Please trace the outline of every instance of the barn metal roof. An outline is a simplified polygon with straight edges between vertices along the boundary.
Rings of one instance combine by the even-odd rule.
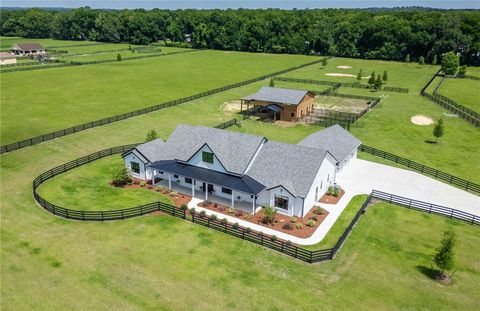
[[[241,98],[244,100],[252,100],[272,102],[277,103],[294,105],[298,105],[302,100],[309,92],[308,90],[290,89],[284,88],[266,87],[262,87],[257,93]]]
[[[18,44],[14,44],[11,49],[15,49],[15,47],[17,47],[24,51],[39,50],[44,50],[45,48],[41,45],[38,43],[16,43]]]

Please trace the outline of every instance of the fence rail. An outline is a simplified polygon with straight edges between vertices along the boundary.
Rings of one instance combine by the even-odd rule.
[[[6,145],[0,147],[0,154],[33,145],[67,135],[95,127],[104,125],[155,111],[185,103],[190,101],[208,96],[235,88],[243,86],[263,80],[281,74],[309,66],[319,63],[322,60],[318,60],[299,65],[261,76],[207,91],[156,105],[141,109],[94,121],[85,123],[57,131],[16,142]]]
[[[339,87],[344,87],[364,89],[370,89],[369,85],[365,85],[358,82],[356,83],[334,82],[321,80],[305,79],[294,78],[282,77],[275,77],[274,81],[275,80],[287,82],[299,83],[308,84],[329,85]],[[382,90],[392,92],[404,93],[408,93],[410,89],[398,87],[383,87]]]
[[[188,218],[186,209],[179,209],[172,205],[157,201],[135,207],[117,210],[95,211],[87,211],[70,209],[58,206],[47,201],[37,192],[37,188],[45,181],[70,170],[108,156],[125,152],[133,148],[138,144],[131,144],[107,149],[73,160],[42,173],[33,180],[32,185],[33,195],[37,203],[50,213],[63,218],[81,221],[102,221],[121,220],[141,216],[156,211],[164,212],[172,216],[192,222],[268,248],[308,263],[314,263],[333,259],[371,202],[372,198],[374,198],[405,207],[464,221],[473,225],[480,225],[480,217],[465,212],[429,203],[398,196],[380,191],[373,190],[335,244],[333,248],[312,251],[293,244],[288,241],[279,240],[259,232],[255,232],[240,226],[234,226],[229,223],[224,223],[218,219],[214,220],[208,217],[203,217],[198,213],[192,212]],[[235,123],[231,120],[222,124]]]
[[[466,180],[441,171],[405,158],[396,155],[373,147],[367,146],[363,144],[359,146],[359,150],[379,157],[396,163],[407,167],[423,174],[431,176],[468,191],[478,194],[480,194],[480,185]]]

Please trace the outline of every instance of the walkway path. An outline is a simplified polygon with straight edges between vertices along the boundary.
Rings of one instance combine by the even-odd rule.
[[[207,215],[216,214],[219,219],[225,218],[232,223],[238,222],[241,226],[270,235],[276,235],[279,239],[288,240],[299,245],[311,245],[321,242],[338,218],[353,197],[360,194],[368,194],[374,189],[410,198],[440,205],[456,209],[480,216],[480,197],[474,195],[436,180],[411,171],[358,159],[352,159],[342,172],[337,175],[337,182],[347,191],[337,204],[317,204],[330,213],[310,238],[300,238],[227,215],[222,214],[197,206],[202,200],[194,197],[187,206],[198,211],[205,210]]]

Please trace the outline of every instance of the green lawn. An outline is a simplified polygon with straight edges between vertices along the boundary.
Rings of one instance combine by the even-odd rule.
[[[381,74],[386,70],[388,74],[387,86],[410,88],[410,92],[418,92],[438,70],[437,66],[426,65],[422,66],[415,63],[410,63],[387,61],[375,61],[359,59],[339,58],[334,58],[328,61],[328,65],[325,68],[320,64],[285,74],[282,76],[304,79],[310,79],[336,82],[355,83],[359,81],[355,78],[361,68],[363,72],[362,76],[367,77],[375,70],[376,75]],[[324,74],[350,74],[355,77],[340,77],[328,76]],[[339,69],[338,66],[350,66],[350,69]],[[366,84],[369,79],[363,79],[361,83]]]
[[[68,62],[70,61],[83,62],[105,60],[117,60],[117,55],[119,54],[125,59],[131,57],[136,57],[152,55],[154,53],[142,53],[134,52],[127,50],[124,51],[92,54],[88,54],[86,51],[85,54],[79,55],[70,56],[67,54],[61,55],[60,59]],[[165,47],[160,51],[154,54],[166,54],[176,52],[188,51],[189,49],[178,48],[174,47]],[[71,53],[77,53],[76,51]]]
[[[4,73],[1,77],[1,96],[2,108],[1,139],[4,144],[35,136],[85,122],[91,121],[191,95],[204,91],[269,73],[311,61],[313,57],[288,55],[275,55],[213,51],[202,51],[191,53],[117,63],[98,65],[61,68],[50,70]]]
[[[49,180],[42,184],[38,190],[39,194],[50,202],[59,206],[79,210],[112,210],[128,208],[157,201],[160,201],[172,204],[168,197],[162,194],[146,189],[133,189],[112,187],[109,183],[115,170],[124,166],[123,160],[120,155],[104,158],[67,172]]]
[[[459,104],[464,106],[480,114],[480,81],[473,80],[469,79],[445,79],[437,92],[455,101]]]

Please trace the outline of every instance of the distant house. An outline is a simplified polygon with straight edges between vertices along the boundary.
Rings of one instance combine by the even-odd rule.
[[[264,137],[200,126],[178,125],[167,141],[159,139],[143,144],[123,154],[126,167],[132,177],[148,181],[154,184],[202,199],[223,204],[254,214],[263,206],[272,206],[280,213],[291,216],[304,217],[315,204],[335,181],[337,171],[355,156],[360,141],[340,126],[336,125],[309,136],[299,144],[291,144],[271,141]]]
[[[6,52],[0,52],[0,65],[3,65],[16,64],[17,62],[16,56]]]
[[[37,43],[18,43],[13,45],[10,49],[12,54],[20,56],[24,56],[41,55],[45,54],[45,48],[41,45]]]
[[[263,87],[256,93],[248,96],[241,99],[241,109],[243,112],[243,105],[247,104],[247,110],[249,110],[252,104],[254,113],[258,107],[262,107],[273,112],[274,120],[291,121],[297,121],[303,117],[310,114],[313,110],[313,105],[315,94],[309,91],[305,90],[292,89],[269,87]]]

